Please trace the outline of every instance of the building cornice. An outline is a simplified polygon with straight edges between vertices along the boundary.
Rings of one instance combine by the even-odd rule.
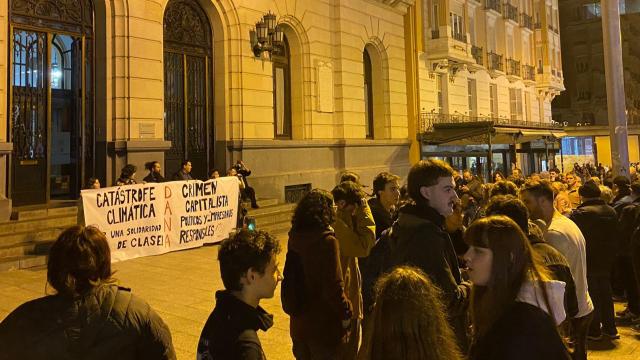
[[[369,1],[385,5],[391,8],[396,12],[401,14],[404,15],[407,13],[407,9],[415,4],[415,0],[369,0]]]

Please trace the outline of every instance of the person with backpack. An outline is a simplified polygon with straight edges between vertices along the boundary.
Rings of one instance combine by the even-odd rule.
[[[444,228],[445,218],[453,213],[453,208],[458,199],[453,178],[454,170],[445,162],[438,160],[422,160],[411,168],[408,175],[408,193],[414,202],[401,206],[397,219],[390,229],[388,244],[390,251],[384,266],[384,272],[398,265],[413,265],[426,273],[443,292],[449,322],[454,332],[459,347],[463,352],[467,350],[466,314],[471,284],[462,280],[457,257],[449,236]]]
[[[569,360],[570,356],[556,328],[566,317],[564,309],[564,283],[551,279],[548,272],[532,249],[526,236],[514,221],[505,216],[496,215],[476,220],[465,233],[465,241],[471,246],[464,257],[473,286],[471,310],[474,333],[469,359],[474,360]]]
[[[265,311],[259,304],[261,299],[272,298],[278,283],[282,278],[278,269],[277,256],[281,250],[278,240],[267,232],[261,231],[251,231],[244,229],[222,242],[218,254],[221,275],[225,290],[216,292],[216,305],[205,324],[198,343],[197,358],[203,360],[230,360],[234,359],[253,360],[265,360],[266,358],[257,334],[258,330],[267,331],[273,324],[273,316]]]
[[[313,359],[337,359],[341,345],[349,342],[353,311],[351,303],[345,294],[339,244],[331,225],[335,222],[336,214],[332,195],[324,190],[314,189],[303,197],[296,206],[292,220],[292,227],[289,233],[288,249],[284,269],[284,278],[281,290],[281,299],[284,311],[290,316],[290,333],[293,344],[293,354],[298,360]]]

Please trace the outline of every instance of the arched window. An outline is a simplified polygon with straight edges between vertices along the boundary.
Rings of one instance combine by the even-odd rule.
[[[167,6],[164,17],[164,95],[165,140],[171,141],[171,147],[165,154],[165,168],[169,174],[179,170],[183,160],[188,159],[192,162],[194,178],[206,178],[208,168],[212,165],[213,157],[209,138],[213,138],[212,113],[212,47],[210,23],[205,13],[196,0],[171,0]]]
[[[364,86],[365,112],[365,136],[369,139],[373,139],[374,135],[374,113],[373,90],[372,65],[371,58],[369,53],[367,49],[363,50]]]
[[[292,139],[292,122],[291,99],[291,81],[290,58],[290,51],[288,39],[285,34],[284,39],[284,45],[281,52],[272,54],[273,74],[273,93],[274,115],[274,130],[275,138],[280,139]]]
[[[94,147],[94,77],[93,64],[94,14],[93,3],[89,0],[52,0],[36,2],[25,0],[12,0],[10,4],[11,33],[10,52],[11,101],[9,105],[10,140],[13,144],[10,187],[14,206],[46,203],[51,200],[64,199],[77,199],[83,180],[95,174]]]

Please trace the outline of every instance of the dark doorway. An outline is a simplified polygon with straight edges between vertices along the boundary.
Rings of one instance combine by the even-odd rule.
[[[168,5],[164,17],[164,93],[165,139],[171,142],[171,147],[165,154],[165,168],[168,174],[178,171],[183,160],[189,159],[193,166],[192,174],[193,178],[206,179],[208,168],[212,167],[213,156],[209,138],[213,139],[212,112],[212,48],[210,25],[205,13],[195,0],[171,0]]]
[[[43,12],[41,8],[32,6],[30,1],[16,0],[11,2],[11,21],[12,25],[10,54],[11,64],[10,78],[11,90],[9,132],[13,146],[10,187],[13,204],[17,206],[40,204],[45,204],[51,200],[62,200],[77,199],[85,176],[92,176],[95,168],[93,153],[94,144],[93,87],[93,8],[90,0],[72,2],[61,0],[51,0],[46,4],[58,10],[54,12]]]

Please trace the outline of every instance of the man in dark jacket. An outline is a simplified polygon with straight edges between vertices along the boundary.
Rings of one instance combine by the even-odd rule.
[[[262,360],[266,358],[257,334],[257,330],[267,331],[273,324],[273,317],[259,306],[260,299],[272,298],[278,282],[282,280],[276,260],[280,247],[278,240],[266,232],[242,230],[234,236],[222,242],[218,254],[222,279],[226,290],[216,292],[216,306],[206,322],[199,340],[197,351],[198,359],[212,360],[217,359],[225,360],[229,359]]]
[[[190,161],[188,160],[184,160],[181,165],[181,169],[174,174],[172,178],[173,181],[192,180],[194,179],[191,175],[192,165]]]
[[[580,187],[578,191],[581,199],[581,204],[571,213],[570,218],[580,229],[585,238],[586,245],[587,279],[588,287],[594,306],[594,317],[589,328],[589,338],[593,340],[599,340],[603,335],[611,339],[619,339],[614,317],[614,307],[612,299],[611,274],[616,253],[616,240],[619,236],[617,226],[617,215],[615,210],[600,198],[601,192],[598,185],[590,180]]]
[[[483,198],[482,180],[476,176],[473,175],[470,170],[466,170],[463,172],[463,176],[465,183],[461,188],[462,193],[470,195],[474,199],[477,204],[480,204]]]
[[[455,191],[454,171],[447,163],[437,160],[423,160],[412,167],[408,176],[408,193],[415,203],[403,206],[400,210],[398,218],[392,227],[389,242],[391,252],[385,268],[389,269],[395,266],[406,264],[415,266],[424,271],[443,292],[449,320],[456,335],[459,346],[464,352],[468,347],[466,332],[466,309],[470,292],[470,283],[462,281],[457,258],[453,245],[444,227],[445,217],[451,214],[458,197]]]
[[[38,359],[121,359],[125,360],[144,359],[176,359],[169,330],[158,314],[143,300],[132,294],[130,290],[115,285],[111,279],[111,261],[109,245],[103,232],[94,227],[73,226],[63,231],[51,248],[47,272],[48,283],[56,290],[56,294],[30,301],[18,307],[0,323],[0,359],[19,359],[23,360]]]
[[[627,308],[617,314],[621,320],[626,321],[638,322],[640,318],[640,292],[639,288],[640,276],[640,255],[633,256],[632,245],[633,236],[640,223],[640,182],[634,182],[631,186],[630,200],[632,199],[631,203],[626,203],[618,206],[616,210],[619,214],[619,224],[620,238],[618,245],[617,257],[615,266],[622,285],[626,293],[628,303]],[[634,263],[638,264],[638,270],[634,270]]]
[[[392,221],[392,212],[396,210],[400,195],[399,176],[387,172],[382,172],[375,177],[373,181],[373,190],[375,197],[368,200],[368,203],[374,219],[376,227],[376,239],[380,238],[383,231],[391,227]]]

